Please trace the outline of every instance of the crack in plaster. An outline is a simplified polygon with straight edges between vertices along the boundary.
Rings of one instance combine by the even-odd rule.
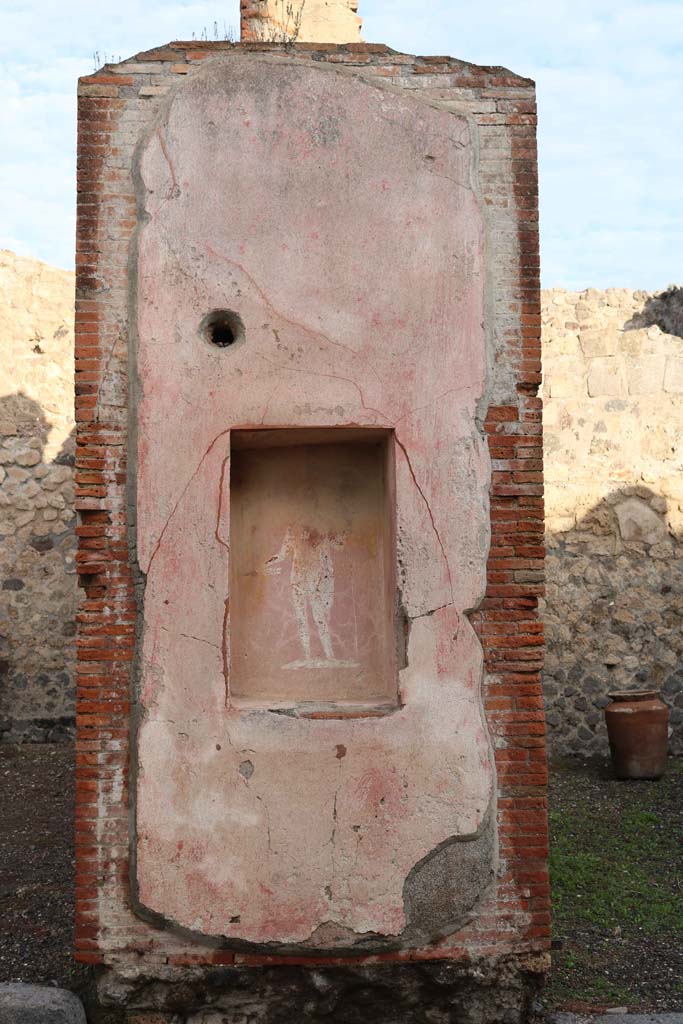
[[[204,638],[181,632],[176,635],[182,637],[200,642],[212,647],[217,650],[220,650],[220,645],[214,643]],[[162,625],[160,627],[162,631],[169,633],[172,631],[167,627]]]
[[[222,625],[222,638],[221,645],[225,694],[224,701],[225,708],[229,707],[229,667],[228,644],[229,614],[230,597],[229,592],[224,600],[224,607]],[[230,460],[229,452],[222,461],[219,483],[218,502],[215,535],[217,542],[228,552],[228,567],[229,569],[230,546],[220,535],[225,476],[226,470]]]
[[[340,759],[338,766],[337,781],[334,794],[332,813],[332,828],[329,843],[331,847],[331,858],[332,878],[336,879],[337,870],[335,862],[335,855],[336,849],[335,845],[337,826],[337,806],[339,791],[341,787],[342,779],[342,764]]]
[[[278,391],[280,386],[280,382],[278,382],[269,396],[264,407],[260,423],[263,426],[265,423],[266,417],[268,413],[270,405],[275,396]],[[277,336],[277,332],[273,329],[273,333]]]
[[[182,637],[198,641],[212,647],[217,650],[220,650],[220,646],[208,640],[207,639],[184,633],[177,634]]]
[[[179,197],[181,191],[178,185],[175,170],[164,138],[160,129],[157,129],[155,133],[157,138],[165,161],[169,170],[171,176],[172,186],[169,192],[160,205],[155,214],[155,217],[162,205],[170,199]]]
[[[442,610],[452,608],[453,604],[449,602],[416,615],[411,616],[405,615],[409,622],[411,624],[422,618],[430,617]],[[454,639],[457,637],[459,629],[459,625],[454,635]],[[459,615],[458,620],[459,622]]]
[[[431,176],[445,180],[446,180],[469,192],[471,191],[471,187],[469,185],[465,185],[461,182],[454,178],[448,175],[442,174],[433,170],[428,166],[428,172]]]
[[[318,371],[290,366],[272,361],[263,355],[259,354],[262,361],[275,369],[325,378],[339,381],[351,384],[356,390],[360,398],[360,404],[364,411],[373,413],[381,417],[391,428],[406,419],[425,409],[430,408],[442,399],[451,395],[467,391],[475,390],[472,385],[466,385],[450,388],[436,396],[430,402],[409,409],[396,419],[392,419],[389,415],[380,409],[367,405],[361,387],[355,380],[335,374],[328,374]],[[280,385],[278,384],[268,399],[261,423],[263,425],[268,407]]]
[[[247,271],[244,265],[228,256],[215,250],[211,246],[203,245],[195,242],[190,244],[216,258],[238,269],[247,279],[254,288],[270,313],[276,318],[291,327],[300,329],[308,335],[330,345],[340,348],[356,357],[360,355],[358,351],[334,339],[322,332],[297,321],[290,319],[275,308],[264,290],[249,271]]]
[[[429,130],[422,126],[416,127],[412,122],[398,121],[383,114],[378,114],[379,118],[389,124],[395,129],[399,129],[410,135],[419,137],[428,136],[447,141],[461,149],[466,149],[467,143],[455,138],[450,134],[440,131]],[[467,134],[469,137],[469,127],[465,125],[461,134]],[[434,109],[444,109],[439,106],[435,106]]]
[[[281,371],[285,371],[314,376],[327,379],[335,380],[349,384],[356,389],[360,398],[360,403],[363,410],[380,416],[386,423],[391,424],[390,417],[380,410],[367,405],[365,402],[363,391],[358,383],[352,379],[335,374],[328,374],[318,371],[289,366],[274,362],[261,355],[260,358],[270,366]]]
[[[220,438],[230,433],[231,428],[226,428],[217,435],[211,442],[202,456],[199,462],[186,483],[180,495],[174,504],[162,528],[147,565],[146,575],[149,575],[155,558],[159,550],[165,534],[181,503],[196,476],[199,472],[204,462],[209,455]]]
[[[409,471],[414,484],[423,501],[427,511],[435,537],[440,548],[445,565],[448,579],[451,596],[451,603],[454,603],[454,596],[452,576],[449,562],[444,545],[436,524],[430,504],[425,494],[417,480],[414,470],[405,446],[399,438],[397,433],[394,433],[394,437],[397,444],[403,453]]]
[[[267,843],[269,851],[272,853],[272,842],[270,818],[270,813],[267,805],[261,796],[257,794],[256,800],[262,804],[266,820],[267,838]]]
[[[472,385],[463,385],[458,387],[450,388],[436,396],[429,402],[421,406],[414,407],[403,414],[394,421],[394,426],[406,419],[425,409],[430,408],[442,399],[450,395],[466,391],[471,391],[475,389]]]

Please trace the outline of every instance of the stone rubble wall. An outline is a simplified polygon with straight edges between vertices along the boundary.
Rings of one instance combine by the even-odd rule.
[[[54,740],[69,732],[73,723],[75,650],[74,645],[76,601],[73,465],[73,343],[74,274],[4,251],[0,253],[0,337],[3,355],[0,364],[0,737],[11,740]]]
[[[544,292],[543,330],[547,569],[545,690],[550,744],[553,753],[587,755],[607,752],[603,708],[609,703],[608,692],[623,689],[658,687],[671,709],[671,751],[683,752],[683,288],[655,296],[621,289],[591,290],[577,293],[556,290]]]
[[[613,289],[578,293],[553,290],[543,294],[543,329],[548,583],[545,616],[548,648],[545,677],[550,747],[554,753],[584,755],[607,752],[602,712],[613,689],[657,686],[671,707],[672,751],[683,754],[683,369],[683,291],[658,296]],[[73,274],[4,252],[0,254],[0,334],[3,352],[0,387],[0,737],[11,740],[55,739],[70,732],[74,703],[74,622],[77,603],[73,501]]]

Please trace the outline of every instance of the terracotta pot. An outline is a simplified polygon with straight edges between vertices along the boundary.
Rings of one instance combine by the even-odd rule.
[[[616,775],[621,779],[658,779],[665,771],[668,743],[668,730],[669,708],[660,699],[657,690],[614,692],[608,694],[614,703],[604,708],[612,760]]]

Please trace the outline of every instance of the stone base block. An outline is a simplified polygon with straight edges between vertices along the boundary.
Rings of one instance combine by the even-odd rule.
[[[72,993],[61,989],[18,983],[0,985],[0,1024],[87,1024],[83,1007],[79,999]]]
[[[294,1021],[358,1024],[425,1024],[526,1024],[537,1015],[537,996],[549,964],[546,955],[469,962],[435,961],[332,966],[284,966],[159,969],[154,976],[128,969],[124,973],[108,968],[101,970],[86,1001],[89,1024],[290,1024]]]

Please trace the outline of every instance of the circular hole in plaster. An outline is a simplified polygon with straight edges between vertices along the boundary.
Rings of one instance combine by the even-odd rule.
[[[210,312],[201,322],[200,331],[209,343],[218,348],[223,349],[237,345],[245,340],[245,328],[241,317],[233,311],[224,309],[218,309]]]

